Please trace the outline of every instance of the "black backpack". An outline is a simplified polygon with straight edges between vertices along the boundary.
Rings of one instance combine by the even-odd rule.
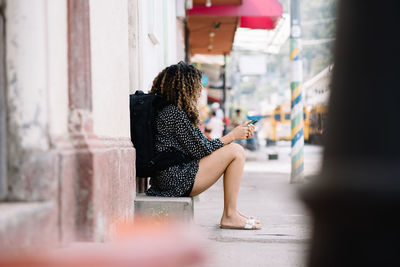
[[[155,121],[160,110],[169,103],[161,96],[156,94],[146,94],[142,91],[139,90],[130,95],[130,120],[131,140],[136,150],[136,177],[151,177],[155,175],[157,171],[163,170],[171,166],[187,161],[189,158],[180,152],[176,151],[166,152],[156,154],[154,146],[154,136],[156,132]]]

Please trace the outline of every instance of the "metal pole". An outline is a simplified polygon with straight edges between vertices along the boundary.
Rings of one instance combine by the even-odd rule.
[[[291,67],[291,141],[291,176],[290,183],[303,182],[304,160],[304,146],[303,123],[303,111],[302,88],[303,72],[301,54],[301,31],[300,8],[300,0],[291,0],[291,36],[290,41],[291,49],[290,53]]]
[[[222,108],[224,112],[224,117],[227,117],[227,94],[226,77],[226,54],[224,54],[224,58],[223,73],[223,106]]]
[[[185,36],[184,34],[185,48],[185,61],[186,63],[190,63],[190,57],[189,59],[190,54],[189,43],[189,30],[187,20],[187,18],[185,18],[184,23],[184,30]]]

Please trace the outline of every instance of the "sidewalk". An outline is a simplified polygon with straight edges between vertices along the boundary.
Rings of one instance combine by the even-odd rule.
[[[263,229],[258,231],[228,230],[219,230],[218,225],[223,207],[222,178],[211,188],[200,196],[195,205],[195,222],[205,229],[210,240],[209,247],[212,256],[208,266],[227,266],[231,267],[258,266],[285,267],[304,266],[310,239],[310,219],[308,214],[297,195],[297,190],[301,185],[290,184],[290,144],[282,143],[275,147],[279,155],[279,159],[274,161],[268,161],[266,156],[267,148],[261,148],[256,152],[245,151],[248,155],[239,196],[239,210],[246,214],[259,217],[263,225]],[[309,146],[305,148],[305,172],[309,175],[315,173],[318,169],[321,152],[320,147]]]

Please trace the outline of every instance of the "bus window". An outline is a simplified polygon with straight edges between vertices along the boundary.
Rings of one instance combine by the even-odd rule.
[[[327,119],[327,114],[322,114],[322,120],[321,125],[322,129],[324,129],[325,131],[326,127]]]
[[[276,121],[280,121],[281,119],[281,115],[279,114],[275,114],[274,117],[275,122]]]
[[[306,113],[303,113],[303,119],[306,120]]]
[[[285,120],[290,120],[290,113],[285,113]]]

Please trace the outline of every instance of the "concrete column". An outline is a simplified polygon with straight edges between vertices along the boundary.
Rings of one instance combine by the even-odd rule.
[[[47,81],[46,72],[47,68],[46,47],[46,11],[45,0],[41,0],[33,2],[28,0],[17,0],[15,1],[8,1],[6,10],[7,18],[6,30],[7,56],[8,96],[8,103],[10,122],[10,152],[11,156],[17,152],[20,144],[23,148],[43,150],[48,149],[49,145],[47,137],[47,118],[48,112],[46,103],[47,97]]]
[[[69,79],[69,107],[70,111],[69,120],[69,131],[73,134],[81,134],[85,135],[93,132],[93,127],[91,114],[92,108],[91,71],[91,58],[90,33],[89,0],[76,1],[68,0],[68,57],[69,71],[68,75]]]
[[[62,148],[60,176],[60,210],[62,241],[66,243],[72,241],[103,241],[107,238],[114,225],[120,221],[133,219],[133,199],[135,195],[134,178],[135,171],[134,167],[135,155],[129,136],[129,74],[128,1],[111,1],[67,0],[68,28],[68,72],[69,116],[68,129],[72,147]]]
[[[6,197],[2,189],[4,201],[1,205],[2,211],[0,226],[0,250],[5,251],[9,250],[20,251],[28,247],[54,246],[58,241],[59,236],[58,225],[58,184],[57,173],[58,159],[55,151],[51,149],[50,126],[49,85],[53,83],[57,78],[49,78],[49,51],[54,49],[49,42],[49,1],[43,0],[32,1],[28,0],[4,0],[1,10],[6,12],[1,14],[5,20],[5,36],[1,33],[5,40],[5,61],[3,53],[0,57],[1,70],[0,79],[4,78],[4,62],[5,62],[6,80],[2,81],[0,98],[7,101],[2,103],[0,134],[1,142],[5,141],[4,136],[5,130],[7,137],[7,182]],[[7,113],[7,125],[3,129],[4,121],[4,109]],[[4,157],[0,168],[4,176]],[[2,143],[0,150],[5,153]],[[62,65],[61,61],[57,62],[57,66]],[[62,28],[58,27],[58,32],[62,32]],[[4,45],[0,51],[4,53]],[[52,4],[61,2],[56,0]],[[4,39],[0,43],[4,44]]]
[[[139,69],[139,48],[139,23],[138,4],[138,0],[128,0],[128,10],[129,32],[129,59],[130,57],[129,66],[129,86],[130,94],[134,93],[136,90],[140,90],[140,85],[139,78],[140,80]]]
[[[93,201],[95,198],[93,190],[94,178],[94,170],[93,155],[90,150],[91,142],[93,138],[92,97],[91,58],[90,33],[90,17],[89,0],[83,0],[79,1],[71,0],[67,0],[68,28],[68,72],[69,116],[68,127],[71,141],[72,139],[71,157],[64,153],[62,160],[61,181],[61,204],[60,209],[62,240],[64,242],[79,240],[91,240],[93,237],[93,231],[97,210],[95,211]]]
[[[10,191],[8,196],[9,200],[40,200],[48,197],[50,191],[55,190],[56,183],[51,170],[44,166],[54,166],[52,158],[45,153],[50,148],[50,142],[48,134],[48,84],[47,73],[48,69],[47,46],[47,12],[45,0],[32,1],[26,0],[7,1],[6,12],[6,48],[7,54],[6,58],[7,80],[8,85],[7,92],[8,126],[8,180]],[[36,174],[45,170],[42,175],[36,175]]]
[[[8,112],[7,128],[0,124],[0,144],[5,143],[5,129],[7,129],[8,184],[1,183],[1,199],[5,198],[4,188],[10,188],[7,192],[7,204],[3,204],[0,229],[0,249],[26,247],[70,242],[80,240],[105,240],[115,224],[121,221],[133,220],[133,199],[135,195],[135,153],[129,138],[128,37],[127,1],[54,0],[2,0],[7,3],[5,12],[6,30],[6,78],[7,88],[0,86],[0,123],[5,123],[4,109]],[[92,118],[96,105],[99,111],[102,103],[112,99],[109,109],[119,113],[110,113],[105,116],[100,112],[96,119],[100,127],[98,132],[105,136],[100,138],[95,135]],[[5,170],[1,156],[6,154],[5,149],[0,149],[0,172]],[[91,46],[91,25],[90,14],[94,15],[93,42]],[[110,66],[113,72],[108,76],[103,66]],[[2,70],[1,64],[5,58],[0,55],[0,83]],[[119,117],[119,127],[114,127],[115,117]],[[4,51],[2,45],[0,38],[0,52]],[[123,79],[116,78],[115,73],[121,75]],[[104,125],[111,125],[112,129],[106,129]],[[98,98],[107,95],[111,98]],[[92,51],[96,58],[92,59]],[[104,21],[108,22],[104,28]],[[107,36],[112,36],[108,41]]]
[[[4,11],[5,13],[4,4],[4,0],[0,0],[0,201],[6,197],[7,191],[7,143],[7,139],[6,102],[6,84],[5,61],[5,20]]]
[[[333,79],[328,111],[327,132],[322,170],[319,177],[306,189],[302,193],[303,198],[310,209],[313,217],[313,234],[308,266],[312,267],[323,266],[399,266],[398,244],[400,235],[400,220],[397,213],[400,209],[400,144],[398,140],[398,102],[400,95],[398,84],[400,53],[396,52],[400,46],[398,35],[398,13],[400,2],[396,0],[340,0],[339,5],[338,24],[334,58]]]

